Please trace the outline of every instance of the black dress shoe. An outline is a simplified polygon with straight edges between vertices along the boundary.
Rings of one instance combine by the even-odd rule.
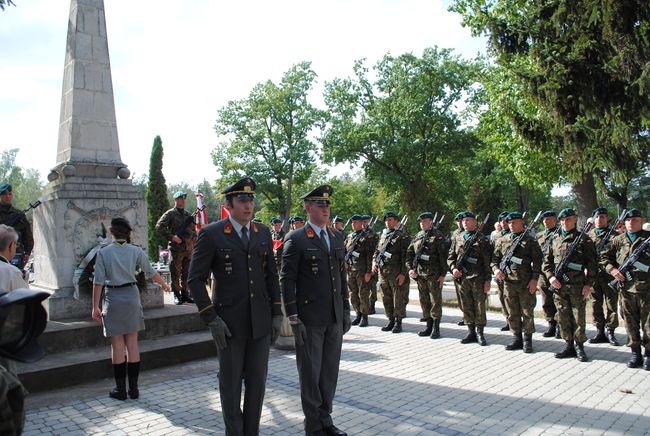
[[[192,297],[188,295],[184,295],[183,298],[183,302],[191,304],[194,304],[195,302]]]
[[[336,426],[332,425],[331,426],[325,427],[323,429],[324,433],[329,436],[347,436],[347,433],[339,429]]]
[[[127,399],[127,394],[126,390],[116,388],[109,392],[109,397],[114,399],[121,400],[123,401]]]
[[[465,325],[464,320],[462,320],[458,322],[457,325],[459,326],[463,326]]]
[[[135,388],[130,388],[128,391],[128,396],[132,399],[138,399],[139,397],[139,390],[136,386]]]
[[[182,297],[174,295],[174,304],[176,305],[180,305],[184,304]]]

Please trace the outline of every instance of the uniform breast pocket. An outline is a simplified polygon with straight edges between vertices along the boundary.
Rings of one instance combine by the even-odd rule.
[[[225,248],[221,248],[217,250],[217,270],[227,275],[233,274],[233,257],[232,249]]]
[[[326,264],[325,257],[324,259],[325,254],[321,250],[317,249],[308,249],[304,258],[304,266],[306,271],[311,274],[316,275],[325,268]]]

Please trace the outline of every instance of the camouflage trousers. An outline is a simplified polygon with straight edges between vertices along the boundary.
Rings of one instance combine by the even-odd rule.
[[[359,314],[368,315],[370,310],[370,282],[366,283],[364,279],[364,272],[348,271],[347,282],[350,298],[352,306],[358,315]]]
[[[453,280],[454,285],[457,299],[459,309],[462,311],[463,310],[461,294],[460,293],[460,285],[459,281],[455,280]]]
[[[378,299],[377,294],[378,283],[378,279],[377,274],[374,274],[371,279],[369,283],[371,292],[370,295],[370,302],[371,306],[375,304],[375,303]]]
[[[536,295],[530,293],[527,282],[523,283],[512,283],[506,282],[504,287],[505,301],[508,311],[508,323],[511,330],[516,335],[523,332],[527,334],[535,332],[534,315],[534,310],[536,303]]]
[[[400,271],[386,270],[381,270],[379,276],[379,284],[382,294],[382,300],[386,316],[389,318],[395,318],[399,320],[406,318],[406,307],[408,302],[409,279],[407,275],[403,284],[400,287],[397,282],[397,277]]]
[[[192,251],[190,250],[183,251],[170,251],[170,262],[169,266],[171,279],[171,286],[172,290],[176,296],[187,296],[188,292],[187,284],[187,280]]]
[[[540,291],[542,298],[542,308],[547,322],[551,321],[556,320],[557,308],[555,304],[554,298],[554,294],[550,287],[548,280],[545,275],[540,275],[538,283],[538,290]]]
[[[609,286],[606,278],[598,277],[595,281],[592,289],[590,293],[591,301],[591,305],[593,313],[592,322],[595,327],[599,329],[607,328],[608,329],[615,329],[619,326],[618,315],[618,291],[612,290]],[[603,303],[605,305],[606,313],[603,309]]]
[[[505,296],[505,286],[504,282],[497,281],[498,294],[500,303],[501,305],[502,311],[506,319],[509,319],[509,312],[508,307],[506,303]]]
[[[630,347],[635,346],[643,345],[646,349],[650,348],[650,292],[638,293],[632,293],[622,289],[621,294],[622,309],[627,332],[628,340],[626,345]]]
[[[560,326],[562,338],[566,341],[574,340],[578,343],[583,343],[587,340],[585,331],[586,327],[586,301],[582,296],[582,286],[575,286],[563,285],[558,294],[554,295],[555,302],[558,312],[558,323]]]
[[[442,316],[442,290],[438,285],[437,280],[437,276],[430,275],[428,276],[419,276],[415,279],[418,287],[420,304],[421,306],[424,318],[431,318],[435,320],[440,320]]]
[[[472,278],[462,279],[460,286],[460,293],[465,324],[469,325],[484,326],[486,325],[486,312],[487,300],[486,295],[483,291],[484,280],[480,277],[474,277]]]

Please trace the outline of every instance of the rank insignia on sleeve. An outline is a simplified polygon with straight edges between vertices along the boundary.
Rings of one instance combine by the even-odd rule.
[[[229,234],[233,232],[232,231],[233,227],[231,222],[229,221],[225,224],[224,228],[224,232],[225,234]]]

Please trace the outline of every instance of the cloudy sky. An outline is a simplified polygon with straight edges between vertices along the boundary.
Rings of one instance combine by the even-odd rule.
[[[106,16],[121,156],[135,175],[147,173],[151,145],[156,134],[161,136],[165,152],[164,171],[168,182],[186,181],[195,184],[204,179],[213,180],[217,174],[209,153],[221,142],[213,129],[218,109],[230,100],[245,98],[255,84],[270,79],[276,81],[292,65],[307,59],[318,74],[318,93],[325,81],[351,75],[353,61],[364,57],[372,64],[386,53],[398,54],[409,52],[420,55],[424,48],[432,46],[448,47],[469,58],[484,50],[484,42],[471,37],[469,31],[461,26],[459,16],[447,11],[448,0],[247,0],[233,1],[201,0],[105,0]],[[0,13],[0,150],[19,148],[18,161],[19,166],[39,169],[43,179],[55,164],[64,56],[70,0],[13,0],[16,5]]]

